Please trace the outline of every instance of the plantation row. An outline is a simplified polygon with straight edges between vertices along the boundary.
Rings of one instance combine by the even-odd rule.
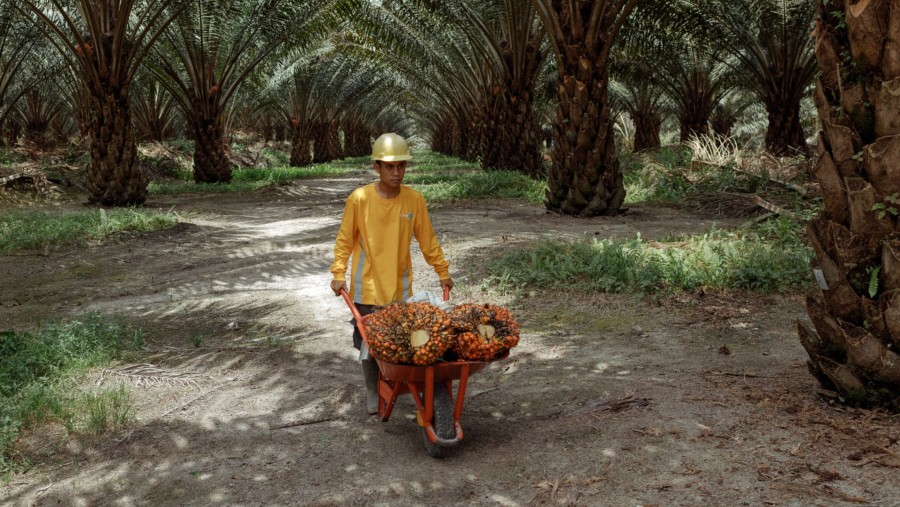
[[[357,0],[241,0],[224,5],[212,0],[148,0],[137,2],[42,0],[0,0],[0,136],[6,144],[38,149],[79,139],[88,140],[90,201],[107,205],[140,204],[146,199],[148,182],[136,165],[136,140],[162,140],[187,135],[193,142],[192,179],[198,183],[228,183],[234,175],[228,152],[235,131],[251,132],[261,140],[290,141],[290,165],[297,167],[368,154],[371,138],[386,130],[417,137],[436,151],[480,163],[483,168],[517,171],[532,177],[547,176],[546,206],[569,215],[616,214],[626,197],[613,140],[615,125],[627,147],[639,151],[660,146],[661,136],[758,134],[758,124],[766,124],[765,147],[775,154],[804,152],[814,119],[800,110],[816,70],[809,30],[816,11],[813,2],[731,2],[719,0],[594,2],[573,13],[569,3],[478,0],[443,2],[408,0],[386,3]]]

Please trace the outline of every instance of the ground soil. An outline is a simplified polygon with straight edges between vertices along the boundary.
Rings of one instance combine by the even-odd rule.
[[[425,454],[409,397],[404,397],[387,423],[365,414],[360,367],[350,343],[347,306],[328,291],[332,247],[345,195],[372,176],[362,169],[351,177],[296,183],[249,194],[151,197],[148,208],[180,212],[186,223],[169,230],[81,248],[1,256],[0,329],[32,329],[44,321],[95,311],[132,320],[146,331],[143,353],[92,376],[90,385],[126,383],[136,403],[136,419],[129,427],[96,438],[70,437],[51,425],[24,437],[19,448],[35,466],[0,487],[0,498],[5,505],[645,505],[875,505],[900,506],[900,418],[882,413],[843,408],[824,395],[805,367],[805,354],[796,336],[796,320],[805,318],[801,295],[684,294],[656,301],[638,296],[529,291],[517,296],[500,294],[481,283],[486,259],[543,237],[617,236],[655,238],[734,225],[726,221],[675,209],[639,205],[614,218],[574,219],[546,213],[540,206],[508,201],[440,204],[430,212],[457,281],[454,300],[509,304],[524,326],[522,339],[508,359],[491,364],[471,379],[462,420],[464,441],[448,458],[439,461]],[[419,290],[437,290],[435,274],[419,258],[415,267]]]

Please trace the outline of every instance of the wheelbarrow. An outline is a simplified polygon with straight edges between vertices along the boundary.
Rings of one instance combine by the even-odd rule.
[[[481,370],[491,362],[509,357],[509,350],[492,361],[468,361],[464,360],[442,361],[430,366],[405,365],[392,363],[378,357],[376,352],[369,349],[370,356],[376,360],[380,370],[378,385],[378,415],[382,422],[388,422],[399,396],[410,393],[415,403],[417,411],[417,421],[426,451],[433,457],[442,458],[463,439],[463,431],[460,422],[469,376]],[[363,340],[367,345],[367,335],[363,323],[368,316],[361,316],[346,290],[340,291],[355,319]],[[445,287],[443,297],[446,302],[449,298],[449,288]],[[454,381],[458,381],[454,400]]]

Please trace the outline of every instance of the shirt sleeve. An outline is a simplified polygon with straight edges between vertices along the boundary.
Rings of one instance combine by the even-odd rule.
[[[414,234],[425,259],[427,263],[433,267],[440,280],[450,279],[449,264],[445,257],[431,222],[424,199],[419,196],[418,210],[417,217],[414,224]]]
[[[337,235],[334,248],[334,260],[330,269],[334,280],[345,281],[348,264],[349,259],[353,251],[356,240],[355,236],[357,228],[356,200],[353,194],[348,198],[345,205],[340,228]]]

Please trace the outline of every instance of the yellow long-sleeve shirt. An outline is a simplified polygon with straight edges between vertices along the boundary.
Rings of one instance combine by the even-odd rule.
[[[340,228],[334,248],[334,260],[331,271],[335,280],[345,280],[349,260],[352,254],[351,280],[348,285],[351,298],[358,304],[384,305],[396,301],[400,301],[412,295],[413,274],[410,250],[411,240],[414,235],[426,261],[433,268],[441,280],[449,278],[449,264],[444,255],[432,226],[423,197],[420,193],[403,185],[398,196],[389,200],[377,194],[374,183],[355,190],[347,199]]]

